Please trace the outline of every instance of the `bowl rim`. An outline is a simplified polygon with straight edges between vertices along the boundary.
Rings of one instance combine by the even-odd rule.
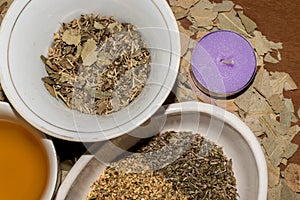
[[[191,101],[192,102],[187,102],[170,104],[165,106],[164,112],[158,112],[153,116],[171,115],[183,113],[188,113],[197,112],[209,115],[215,117],[223,122],[228,124],[237,131],[238,131],[241,136],[247,142],[255,160],[258,173],[258,195],[257,200],[267,200],[268,183],[268,179],[267,166],[266,162],[261,146],[258,141],[256,137],[247,125],[239,118],[233,114],[223,109],[213,105],[199,102]],[[97,159],[100,165],[108,165],[100,161],[93,155],[89,153],[82,155],[72,168],[68,174],[65,180],[61,185],[59,189],[56,197],[62,198],[68,195],[68,193],[76,181],[77,176],[81,174],[81,171],[84,171],[85,166],[89,164],[93,159]],[[96,178],[98,178],[100,172],[99,171]]]
[[[59,167],[59,163],[57,154],[52,140],[44,134],[36,129],[31,133],[37,136],[40,140],[47,154],[49,168],[48,181],[43,194],[42,199],[49,199],[53,198],[54,195],[60,181],[59,170],[58,172]],[[0,102],[0,108],[1,112],[5,112],[5,114],[3,114],[8,116],[9,120],[19,120],[24,121],[13,109],[10,105],[9,103],[4,102]]]
[[[84,137],[82,136],[81,132],[77,131],[76,127],[72,130],[63,129],[52,124],[44,120],[37,115],[27,106],[14,87],[14,84],[8,66],[8,51],[10,42],[11,32],[13,29],[16,21],[25,8],[32,0],[21,0],[13,2],[4,19],[0,31],[0,51],[3,51],[0,55],[0,62],[3,67],[0,68],[0,77],[3,89],[10,102],[20,115],[33,126],[48,135],[65,140],[77,142],[96,142],[111,139],[123,135],[123,134],[132,130],[143,123],[155,113],[163,103],[171,91],[175,83],[178,72],[180,60],[180,36],[177,23],[173,13],[165,0],[151,0],[156,7],[164,11],[161,12],[165,18],[165,22],[169,29],[170,43],[170,49],[172,53],[170,55],[170,64],[172,72],[167,75],[164,81],[164,84],[160,89],[155,98],[143,111],[143,112],[135,116],[130,120],[120,125],[115,124],[114,128],[97,132]]]

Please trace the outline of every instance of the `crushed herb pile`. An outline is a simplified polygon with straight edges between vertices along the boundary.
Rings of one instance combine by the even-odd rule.
[[[193,134],[190,132],[176,132],[170,131],[141,142],[132,149],[135,153],[129,156],[112,163],[92,186],[87,198],[88,200],[101,199],[176,199],[185,199],[189,200],[200,199],[213,199],[217,200],[226,199],[237,199],[236,181],[232,169],[232,162],[225,157],[221,147],[205,139],[198,134]]]
[[[269,41],[261,32],[257,30],[257,26],[255,22],[245,15],[242,7],[233,3],[232,1],[224,1],[221,3],[214,3],[207,0],[169,0],[170,5],[174,13],[177,20],[181,36],[181,56],[180,73],[177,80],[175,94],[178,102],[193,100],[201,101],[219,106],[235,114],[239,117],[247,124],[257,137],[265,154],[268,168],[269,184],[268,199],[273,200],[282,199],[287,200],[300,198],[299,191],[295,188],[300,188],[300,184],[299,180],[300,170],[299,165],[291,164],[287,166],[287,170],[294,170],[286,176],[287,171],[280,171],[280,164],[287,165],[287,161],[298,150],[298,145],[291,142],[295,136],[299,133],[300,127],[294,124],[298,121],[292,100],[284,97],[283,92],[297,90],[297,86],[289,74],[284,72],[269,72],[265,67],[265,63],[278,63],[281,59],[280,51],[283,47],[282,43]],[[252,45],[256,54],[258,70],[253,84],[242,94],[236,98],[223,100],[210,98],[200,91],[193,82],[190,76],[190,61],[193,49],[199,40],[208,33],[217,30],[230,30],[238,33],[244,36]]]
[[[54,34],[54,41],[49,49],[47,58],[42,55],[41,58],[45,64],[48,75],[42,79],[46,88],[53,97],[61,99],[69,108],[88,114],[109,114],[125,107],[131,103],[141,92],[147,80],[150,70],[150,54],[140,34],[135,26],[127,23],[120,23],[111,17],[101,17],[91,14],[89,15],[82,15],[79,19],[75,19],[68,23],[63,23],[58,33]]]

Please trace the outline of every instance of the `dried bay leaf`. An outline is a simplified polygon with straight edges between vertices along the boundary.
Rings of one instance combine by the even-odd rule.
[[[285,103],[284,102],[279,94],[275,94],[273,95],[268,98],[267,97],[267,101],[277,115],[279,113],[282,112],[285,107]]]
[[[81,53],[81,57],[83,61],[83,65],[91,65],[97,61],[97,54],[96,50],[97,48],[97,44],[95,40],[91,39],[89,39],[85,44],[84,42],[83,48]]]
[[[177,102],[181,102],[192,101],[198,100],[193,91],[192,90],[182,86],[177,86],[174,92],[177,100]]]
[[[268,171],[268,187],[271,188],[275,187],[278,183],[279,185],[280,177],[280,168],[278,167],[274,167],[268,158],[266,158],[267,167]]]
[[[276,167],[281,163],[281,160],[284,153],[283,145],[280,139],[275,139],[267,138],[267,137],[262,139],[262,144],[269,158],[272,165]]]
[[[169,4],[172,6],[176,6],[179,1],[180,0],[169,0]]]
[[[267,53],[264,58],[264,61],[267,62],[271,63],[275,63],[275,64],[279,62],[279,60],[275,59],[277,58],[272,57],[270,53]]]
[[[281,200],[281,192],[282,188],[281,181],[279,182],[281,183],[273,187],[268,189],[267,200]]]
[[[201,8],[193,7],[192,9],[191,7],[190,14],[191,16],[194,20],[194,25],[199,26],[197,27],[201,27],[212,26],[213,25],[213,21],[217,18],[218,14],[219,13],[211,10]]]
[[[282,157],[288,159],[292,157],[296,152],[298,148],[298,145],[290,142],[287,142],[285,147],[285,151]]]
[[[257,135],[261,135],[263,134],[262,130],[263,131],[261,124],[259,120],[259,118],[262,116],[258,115],[246,115],[246,116],[243,120],[254,133],[256,134],[256,132],[260,134]]]
[[[223,1],[222,3],[218,3],[213,7],[213,11],[220,12],[227,12],[233,9],[234,3],[231,1]]]
[[[296,84],[289,74],[288,73],[288,77],[286,83],[285,81],[284,90],[286,91],[290,91],[297,90],[298,88]]]
[[[201,30],[197,32],[195,38],[197,41],[198,41],[210,32],[206,30]]]
[[[172,10],[175,16],[175,17],[177,20],[187,17],[189,11],[188,10],[183,8],[179,6],[175,6],[171,8],[173,9]]]
[[[290,142],[292,141],[295,136],[299,133],[300,129],[300,127],[298,125],[294,125],[294,126],[289,127],[287,134],[284,136],[285,140],[289,141]]]
[[[281,181],[281,186],[282,184],[281,189],[280,200],[295,200],[296,197],[294,192],[288,187],[285,180],[283,178]]]
[[[176,6],[179,6],[185,9],[188,9],[193,6],[201,0],[178,0],[176,4]]]
[[[71,45],[76,45],[76,46],[80,44],[81,38],[80,31],[76,29],[69,29],[65,30],[62,36],[62,39],[66,44]]]
[[[262,56],[260,56],[256,53],[258,52],[255,52],[256,60],[257,63],[255,64],[258,66],[262,66],[263,68],[264,64],[264,57]]]
[[[279,117],[280,115],[280,122],[283,126],[288,127],[290,127],[291,126],[292,118],[293,113],[289,112],[289,111],[284,109],[281,113],[280,111]]]
[[[261,67],[256,75],[253,85],[254,88],[262,95],[267,98],[271,97],[273,94],[272,90],[270,90],[271,86],[271,84],[270,79],[271,79],[268,71],[262,67]]]
[[[237,5],[234,6],[235,9],[239,10],[243,10],[243,7],[242,6],[237,4]]]
[[[272,51],[272,49],[275,50],[282,49],[282,43],[276,43],[269,41],[265,36],[264,37],[260,31],[254,31],[253,33],[254,37],[250,38],[249,40],[252,45],[255,49],[259,56],[263,56],[267,53]]]
[[[244,93],[235,99],[234,103],[242,110],[247,113],[248,111],[249,113],[250,107],[253,104],[254,100],[253,102],[253,97],[252,95],[256,93],[254,91],[249,89],[250,90],[248,90]]]
[[[282,158],[281,162],[283,165],[287,165],[288,161],[286,158]]]
[[[284,98],[284,103],[285,107],[288,111],[293,113],[295,110],[294,109],[294,105],[292,101],[292,99],[290,99]]]
[[[282,72],[271,72],[270,83],[274,93],[277,94],[282,94],[284,89],[286,91],[294,90],[298,89],[298,88],[294,81],[288,73]]]
[[[212,10],[214,6],[214,3],[213,3],[208,0],[201,0],[193,6],[193,8],[197,8],[204,9]]]
[[[218,18],[218,20],[220,24],[220,28],[224,30],[230,30],[241,34],[246,37],[251,38],[251,36],[246,32],[245,28],[240,19],[236,16],[236,12],[230,11],[232,12],[223,13],[219,13]]]
[[[256,91],[252,89],[248,89],[245,93],[236,98],[234,102],[240,109],[249,114],[254,114],[261,115],[273,113],[272,109],[264,98]]]
[[[217,100],[215,101],[215,105],[217,105],[217,106],[226,110],[233,113],[238,111],[238,107],[237,107],[235,103],[234,105],[234,100]]]
[[[280,123],[274,119],[271,119],[271,117],[266,115],[259,118],[259,119],[264,130],[268,137],[279,137],[281,135],[286,135],[288,131],[288,129]]]
[[[246,30],[249,34],[252,34],[255,29],[257,28],[257,24],[252,20],[248,17],[244,15],[242,11],[238,11],[240,12],[237,12],[240,19],[241,19],[242,23],[244,26]]]
[[[180,63],[180,68],[179,69],[181,73],[188,73],[190,69],[190,61],[183,58],[181,58]]]
[[[187,30],[182,26],[180,22],[177,22],[180,34],[181,48],[181,56],[185,55],[189,47],[190,42],[191,38],[189,37],[191,37],[193,33],[191,31]]]
[[[292,164],[292,163],[288,165],[284,172],[285,176],[286,183],[289,188],[293,191],[296,192],[300,192],[300,166],[296,164]]]

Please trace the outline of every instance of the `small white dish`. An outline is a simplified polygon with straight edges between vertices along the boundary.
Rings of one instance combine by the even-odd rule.
[[[138,137],[143,137],[170,130],[181,131],[191,131],[194,133],[199,133],[222,147],[225,154],[229,159],[232,159],[233,169],[237,182],[237,189],[241,200],[266,200],[267,196],[268,179],[265,159],[260,145],[256,138],[249,128],[236,116],[222,109],[212,105],[195,102],[187,102],[167,106],[164,112],[161,112],[152,117],[147,126],[140,127],[128,134]],[[83,155],[71,170],[59,189],[56,198],[57,200],[70,199],[84,199],[90,190],[91,184],[98,178],[108,164],[107,159],[102,156],[106,153],[112,159],[124,152],[117,147],[112,149],[113,143],[107,142],[104,147],[101,143],[98,151],[92,150],[93,155]],[[132,144],[137,143],[134,140]]]
[[[39,138],[42,144],[46,151],[47,156],[49,165],[48,183],[47,184],[44,192],[41,199],[44,200],[48,200],[52,199],[60,182],[60,173],[58,169],[58,159],[54,145],[51,139],[50,140],[47,136],[33,128],[28,124],[13,110],[9,104],[4,102],[0,102],[0,119],[8,120],[22,124],[33,131],[29,131]],[[22,167],[22,164],[19,166]]]
[[[36,128],[49,135],[66,140],[90,142],[101,141],[117,137],[136,128],[152,116],[163,103],[172,89],[177,76],[180,59],[180,39],[176,20],[170,8],[165,0],[63,0],[19,0],[13,2],[2,23],[0,34],[0,77],[2,86],[8,99],[20,115]],[[108,116],[87,115],[70,109],[65,105],[51,96],[44,86],[41,78],[47,75],[44,65],[40,58],[41,54],[46,55],[53,39],[53,33],[58,31],[61,23],[70,21],[75,18],[79,18],[81,14],[89,14],[94,13],[103,16],[113,16],[117,21],[131,23],[138,28],[151,54],[151,71],[145,86],[140,95],[129,105],[125,108]]]

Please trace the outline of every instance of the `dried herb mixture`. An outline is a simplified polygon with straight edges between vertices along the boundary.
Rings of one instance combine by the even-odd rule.
[[[87,198],[87,200],[104,199],[176,199],[188,199],[192,200],[197,199],[212,199],[216,200],[233,199],[237,199],[236,181],[232,169],[232,162],[225,157],[221,147],[205,139],[198,134],[193,134],[190,132],[175,132],[171,131],[162,134],[140,143],[132,150],[136,153],[112,163],[92,186]]]
[[[89,15],[82,15],[79,19],[75,19],[68,23],[63,23],[58,33],[54,34],[54,40],[48,52],[48,57],[41,56],[46,68],[48,75],[42,79],[46,88],[53,97],[61,99],[69,108],[88,114],[108,114],[120,110],[128,105],[141,93],[150,72],[150,54],[140,34],[135,26],[127,23],[121,23],[115,20],[111,17],[101,17],[91,14]]]

